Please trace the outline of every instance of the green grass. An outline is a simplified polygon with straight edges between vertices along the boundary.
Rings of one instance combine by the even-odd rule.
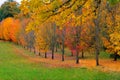
[[[22,48],[11,43],[7,42],[0,42],[0,80],[120,80],[119,74],[120,74],[119,72],[103,72],[95,69],[79,68],[54,68],[48,67],[44,65],[41,63],[34,63],[29,61],[25,58],[15,53],[13,46],[14,46],[26,52],[27,55],[28,51],[23,50]]]
[[[109,53],[102,51],[101,52],[99,56],[101,59],[110,59],[110,53]]]

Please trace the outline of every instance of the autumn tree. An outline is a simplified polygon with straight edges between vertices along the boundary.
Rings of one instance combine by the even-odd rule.
[[[2,21],[3,33],[3,39],[7,41],[8,41],[12,40],[10,38],[10,28],[13,26],[11,24],[13,20],[12,18],[8,18]]]
[[[64,61],[65,59],[64,58],[65,50],[65,46],[66,34],[66,28],[64,26],[64,29],[60,29],[58,26],[56,32],[57,35],[56,38],[57,36],[56,41],[56,45],[59,46],[60,50],[61,48],[62,54],[62,58],[61,56],[62,59],[60,60]],[[57,47],[56,46],[56,48],[57,48]]]
[[[13,19],[13,20],[10,27],[10,39],[13,41],[11,42],[18,43],[18,35],[21,25],[20,24],[20,20],[18,19]],[[8,22],[8,24],[9,24],[9,23]]]
[[[0,29],[1,31],[1,39],[8,41],[13,41],[11,42],[17,43],[18,41],[18,35],[20,27],[20,21],[18,19],[14,19],[9,17],[9,18],[4,19],[1,23]]]
[[[101,0],[67,0],[55,0],[51,1],[49,0],[49,2],[30,0],[29,1],[23,0],[21,8],[21,12],[28,15],[32,19],[30,23],[29,24],[28,28],[32,30],[34,29],[36,33],[38,28],[39,30],[41,26],[42,25],[47,23],[45,22],[49,22],[53,23],[52,26],[54,27],[53,30],[53,34],[51,38],[51,43],[54,43],[55,40],[54,35],[55,30],[55,26],[58,26],[64,33],[64,29],[66,29],[65,23],[69,22],[69,19],[70,21],[73,16],[74,18],[72,23],[74,24],[76,34],[75,35],[75,44],[77,54],[76,57],[76,63],[79,63],[79,59],[78,55],[79,51],[78,45],[80,48],[81,44],[87,45],[91,45],[91,44],[95,46],[96,60],[96,65],[99,65],[99,61],[100,45],[101,40],[100,39],[101,35],[100,31],[101,32],[100,28],[102,27],[100,21],[102,16],[101,15],[101,5],[103,1]],[[86,39],[83,39],[80,35],[85,33],[80,29],[84,26],[86,26],[87,23],[88,25],[87,20],[90,24],[91,23],[93,33],[94,32],[90,38],[86,37]],[[90,39],[90,42],[86,41],[83,41],[83,43],[81,43],[81,37],[83,40]],[[54,52],[53,48],[54,46],[55,45],[51,45],[52,47],[52,52]],[[109,0],[109,1],[114,3],[113,0]],[[63,39],[63,43],[64,45],[64,41]],[[85,29],[86,28],[82,29],[85,30]],[[114,0],[116,1],[118,0]],[[93,38],[93,42],[92,40]],[[53,59],[53,56],[52,57]]]
[[[53,23],[47,22],[49,23],[40,26],[40,30],[39,28],[35,28],[38,29],[36,31],[38,32],[35,32],[36,39],[36,43],[35,43],[37,47],[38,45],[38,49],[43,50],[45,53],[45,58],[47,58],[47,51],[50,50],[52,51],[52,59],[54,59],[54,52],[56,41],[56,26],[53,26]]]
[[[25,19],[21,19],[20,22],[21,26],[19,30],[18,37],[18,43],[24,47],[24,48],[28,48],[27,43],[27,35],[26,28],[30,20],[29,18],[23,18]]]
[[[106,51],[110,52],[108,53],[113,53],[114,55],[114,61],[118,60],[117,59],[118,54],[119,56],[119,34],[120,36],[119,29],[119,25],[120,27],[119,22],[120,20],[119,19],[120,15],[119,17],[120,10],[119,12],[119,6],[120,4],[115,2],[109,2],[111,3],[107,3],[106,10],[107,8],[107,13],[108,13],[106,18],[106,22],[107,26],[106,24],[107,31],[106,29],[107,37],[106,35],[103,39],[104,45],[106,49]]]

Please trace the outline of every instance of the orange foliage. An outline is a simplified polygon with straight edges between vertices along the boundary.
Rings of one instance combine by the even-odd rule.
[[[14,42],[16,43],[17,41],[17,34],[20,28],[20,21],[18,20],[13,20],[11,24],[13,26],[11,27],[10,28],[10,39]]]
[[[9,18],[4,19],[1,23],[0,28],[1,33],[0,34],[0,38],[5,40],[10,41],[17,42],[17,34],[19,30],[20,26],[20,21],[19,20],[15,20],[15,19],[9,17]]]
[[[8,41],[9,40],[10,42],[10,30],[11,24],[13,19],[11,18],[7,18],[2,21],[3,33],[3,38]]]

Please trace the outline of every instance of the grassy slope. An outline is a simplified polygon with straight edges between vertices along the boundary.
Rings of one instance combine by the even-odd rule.
[[[120,80],[119,73],[115,72],[117,73],[111,72],[107,73],[101,72],[97,70],[91,70],[84,68],[66,68],[68,69],[64,68],[52,68],[45,66],[41,63],[34,63],[29,61],[23,57],[15,53],[12,46],[16,46],[11,43],[6,42],[4,43],[5,42],[0,42],[0,80]],[[28,53],[27,51],[24,52]],[[22,50],[21,47],[20,49]]]

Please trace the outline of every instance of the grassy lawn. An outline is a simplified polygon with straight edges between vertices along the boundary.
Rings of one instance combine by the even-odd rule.
[[[11,44],[13,43],[5,42],[0,42],[0,80],[120,80],[119,74],[120,74],[119,72],[103,72],[95,69],[79,68],[54,68],[45,66],[43,63],[37,63],[31,62],[24,57],[21,56],[15,53],[13,46],[20,48],[18,46]],[[26,51],[21,48],[19,49],[22,50],[26,52],[27,53],[29,52],[27,51]]]

